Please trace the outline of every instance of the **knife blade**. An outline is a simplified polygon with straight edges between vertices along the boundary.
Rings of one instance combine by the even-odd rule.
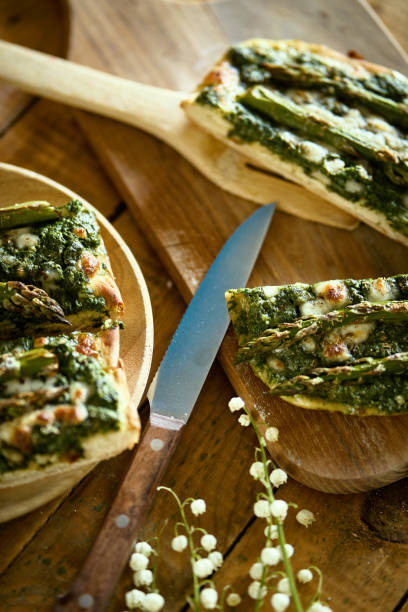
[[[227,329],[229,321],[224,294],[226,290],[246,284],[263,242],[275,209],[275,204],[260,207],[236,229],[217,256],[193,297],[176,331],[148,392],[151,408],[149,421],[145,429],[143,437],[101,530],[84,565],[70,590],[57,600],[54,609],[60,611],[90,610],[99,612],[105,610],[128,557],[135,537],[149,508],[158,484],[174,452],[182,430],[189,417]]]

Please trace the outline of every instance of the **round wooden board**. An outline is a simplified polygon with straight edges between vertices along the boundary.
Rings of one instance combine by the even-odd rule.
[[[124,363],[132,406],[137,407],[142,399],[150,369],[153,347],[153,320],[149,294],[141,271],[132,253],[119,234],[101,213],[82,198],[62,185],[34,172],[8,164],[0,163],[0,207],[19,202],[34,200],[46,200],[58,206],[73,198],[78,198],[94,210],[101,229],[101,233],[109,255],[114,275],[121,292],[125,305],[125,311],[122,317],[125,327],[120,338],[120,355]],[[96,462],[84,461],[63,477],[57,473],[49,484],[50,493],[49,495],[42,489],[35,504],[31,498],[30,510],[43,504],[72,487],[88,472],[95,466]],[[22,513],[13,514],[13,510],[0,506],[0,521],[8,520]],[[21,499],[27,494],[22,486]]]

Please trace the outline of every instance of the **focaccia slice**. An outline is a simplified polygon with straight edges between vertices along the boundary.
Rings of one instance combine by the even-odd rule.
[[[382,415],[408,413],[408,275],[398,275],[394,277],[356,280],[351,279],[326,281],[310,285],[298,283],[292,285],[230,290],[226,295],[229,313],[239,342],[237,361],[248,361],[255,373],[270,389],[271,394],[280,396],[288,402],[307,408],[335,410],[350,414],[365,415],[371,414]]]
[[[295,40],[274,41],[262,39],[253,39],[232,47],[213,68],[196,90],[182,105],[189,118],[226,144],[237,149],[255,163],[300,184],[394,239],[408,245],[408,79],[395,71],[357,59],[352,59],[323,46]]]
[[[98,462],[132,447],[139,439],[140,423],[136,407],[131,405],[123,366],[119,356],[119,328],[112,324],[111,328],[95,333],[78,331],[68,335],[50,336],[34,338],[26,337],[0,344],[1,353],[0,360],[0,522],[29,511],[53,498],[82,476]]]
[[[20,281],[41,288],[53,299],[57,301],[73,329],[90,329],[99,325],[108,318],[117,318],[123,312],[123,302],[112,273],[109,260],[94,213],[78,200],[74,200],[61,207],[56,208],[45,202],[30,202],[0,209],[0,281]],[[50,333],[66,328],[65,323],[49,320],[46,325],[42,321],[39,329],[40,333]]]

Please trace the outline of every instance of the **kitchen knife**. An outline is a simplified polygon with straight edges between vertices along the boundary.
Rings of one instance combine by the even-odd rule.
[[[58,599],[54,609],[60,611],[90,610],[100,612],[105,610],[131,550],[136,535],[148,510],[157,487],[174,452],[182,430],[188,419],[227,329],[229,320],[224,294],[227,289],[245,286],[263,242],[276,206],[271,204],[256,210],[230,237],[211,266],[190,303],[176,331],[148,392],[151,409],[149,421],[140,444],[99,534],[84,565],[70,590]]]

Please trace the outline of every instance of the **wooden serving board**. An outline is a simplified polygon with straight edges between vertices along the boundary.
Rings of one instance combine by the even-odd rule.
[[[88,37],[94,48],[109,43],[109,58],[100,59],[89,49],[87,61],[92,58],[95,66],[128,77],[162,86],[191,89],[221,52],[233,41],[256,36],[287,38],[296,37],[329,45],[344,52],[354,48],[368,59],[404,70],[406,63],[398,46],[361,2],[291,0],[283,5],[264,0],[221,2],[210,4],[176,4],[153,0],[129,6],[126,24],[121,19],[120,10],[113,10],[97,31],[90,28],[80,32],[82,50]],[[183,296],[189,300],[217,252],[232,231],[255,207],[248,202],[229,195],[210,184],[176,153],[155,139],[129,127],[93,116],[78,113],[79,120],[99,156],[169,270]],[[236,342],[229,332],[220,353],[223,365],[236,391],[269,423],[278,426],[281,432],[279,443],[271,450],[276,461],[299,481],[324,491],[344,493],[369,490],[401,478],[408,472],[408,416],[361,418],[303,410],[267,396],[264,387],[252,374],[247,366],[233,367]],[[280,284],[297,281],[310,282],[332,278],[381,276],[406,271],[407,249],[364,226],[351,234],[277,213],[249,285]],[[74,0],[73,6],[82,23],[92,23],[100,9]],[[155,24],[158,32],[146,31],[145,23]],[[73,47],[71,59],[80,61]],[[107,14],[106,0],[103,13]]]
[[[101,213],[75,193],[54,181],[31,171],[8,164],[0,163],[0,207],[9,205],[13,203],[36,200],[46,200],[58,206],[73,198],[79,198],[94,211],[101,229],[101,233],[110,258],[112,268],[126,307],[122,318],[125,325],[125,331],[121,334],[120,355],[124,362],[131,402],[136,409],[142,399],[150,369],[153,343],[153,322],[149,294],[141,271],[133,255],[119,234]],[[36,507],[48,502],[71,488],[97,464],[93,461],[84,461],[63,478],[59,474],[55,477],[50,495],[42,495],[36,502]],[[0,521],[10,520],[16,516],[13,508],[2,502],[0,506]],[[22,487],[22,499],[24,496],[24,488]]]

